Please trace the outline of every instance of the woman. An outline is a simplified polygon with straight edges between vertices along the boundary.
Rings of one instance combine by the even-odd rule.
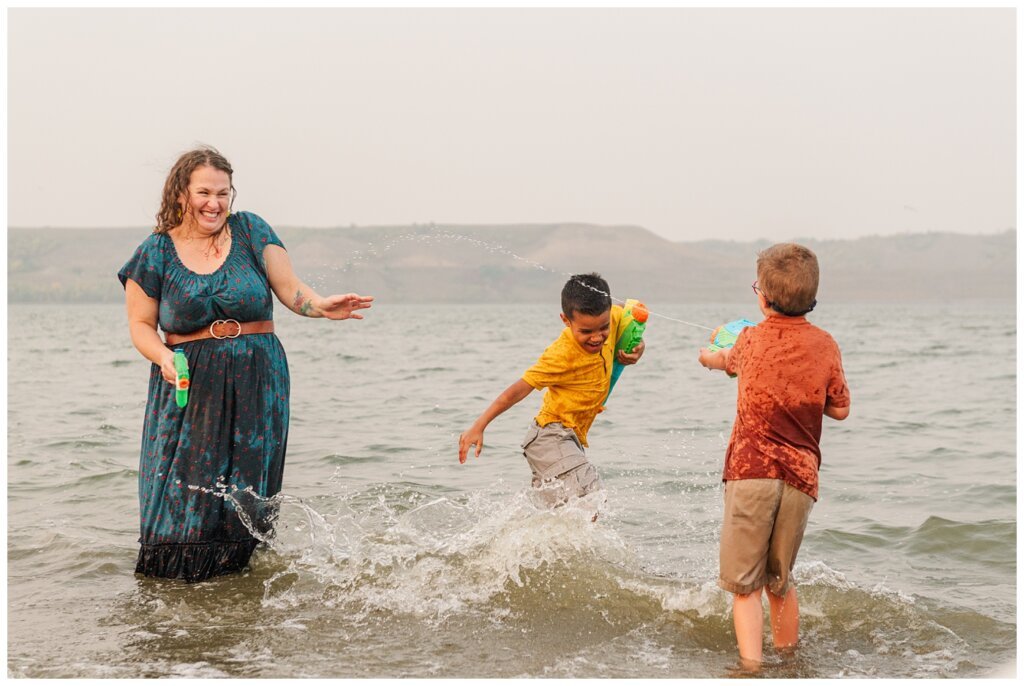
[[[133,345],[152,363],[140,461],[141,548],[135,571],[145,575],[199,581],[245,568],[257,542],[234,509],[238,498],[224,495],[247,490],[266,499],[281,490],[289,417],[289,374],[284,350],[273,331],[271,290],[285,306],[302,316],[363,319],[357,310],[368,308],[373,298],[350,294],[322,298],[296,276],[282,242],[261,218],[248,212],[231,213],[234,190],[230,163],[213,148],[200,148],[181,155],[166,180],[156,228],[117,275],[125,288],[129,327]],[[187,406],[179,409],[174,398],[174,349],[184,350],[192,379]],[[246,513],[251,525],[267,529],[273,517],[258,518]]]

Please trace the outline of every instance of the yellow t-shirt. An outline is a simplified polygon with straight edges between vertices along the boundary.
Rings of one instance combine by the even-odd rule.
[[[569,327],[565,327],[562,333],[544,352],[536,363],[522,375],[522,379],[536,390],[547,388],[539,414],[534,418],[541,427],[556,421],[575,431],[583,446],[587,446],[587,433],[595,418],[604,408],[603,403],[609,391],[618,327],[624,309],[614,304],[611,309],[610,334],[599,354],[586,353],[576,342]]]

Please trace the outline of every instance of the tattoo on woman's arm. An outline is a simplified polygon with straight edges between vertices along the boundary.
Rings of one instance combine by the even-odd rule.
[[[295,311],[304,316],[313,316],[310,314],[313,310],[313,305],[310,299],[305,296],[300,289],[298,290],[293,303]]]

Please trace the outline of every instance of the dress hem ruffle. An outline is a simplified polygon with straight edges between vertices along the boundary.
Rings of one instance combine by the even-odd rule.
[[[245,568],[258,542],[255,538],[250,540],[194,543],[141,544],[135,572],[146,576],[173,579],[182,579],[187,583],[194,583],[218,576],[233,573]]]

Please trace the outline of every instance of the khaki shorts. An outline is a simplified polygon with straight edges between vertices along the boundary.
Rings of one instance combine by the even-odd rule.
[[[524,454],[533,475],[532,482],[541,505],[548,507],[554,507],[565,503],[572,497],[580,497],[602,489],[602,482],[594,467],[587,459],[583,447],[574,431],[557,422],[541,427],[535,420],[521,443]]]
[[[720,573],[719,586],[732,593],[747,594],[766,586],[776,596],[785,596],[791,585],[790,577],[814,501],[811,497],[779,479],[742,479],[726,481],[724,496],[725,503],[720,548]]]

